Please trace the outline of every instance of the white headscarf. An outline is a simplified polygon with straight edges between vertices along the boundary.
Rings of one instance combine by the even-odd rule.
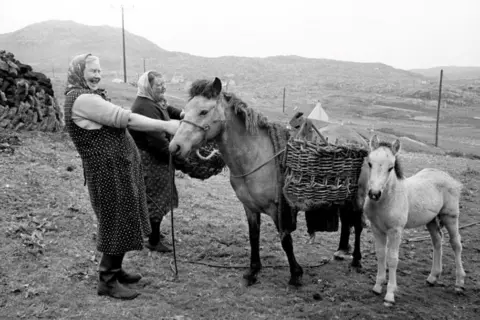
[[[141,75],[137,83],[137,96],[144,97],[149,99],[157,103],[162,108],[166,107],[166,101],[164,98],[160,100],[156,99],[151,85],[148,78],[150,72],[154,71],[155,70],[150,70]]]

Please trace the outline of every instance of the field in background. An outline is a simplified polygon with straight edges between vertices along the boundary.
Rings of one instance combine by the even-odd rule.
[[[402,141],[407,151],[435,153],[441,154],[448,153],[454,156],[480,157],[480,106],[449,106],[441,108],[438,144],[439,148],[434,148],[435,138],[437,105],[429,101],[405,98],[400,96],[357,93],[339,90],[318,92],[318,97],[332,121],[353,127],[368,137],[374,131],[384,139],[393,139],[397,137],[404,137]],[[305,99],[305,95],[297,91],[286,91],[286,104],[285,113],[282,112],[283,96],[283,88],[278,88],[279,95],[261,95],[262,89],[234,86],[227,90],[235,93],[252,107],[261,111],[270,119],[287,123],[296,111],[295,107],[307,114],[314,108],[316,102],[312,99]],[[107,89],[113,102],[129,109],[136,97],[136,88],[131,85],[120,83],[113,83],[111,78],[105,78],[101,84]],[[184,82],[179,84],[168,84],[167,91],[167,97],[172,105],[182,108],[187,98],[187,86]],[[64,75],[58,75],[52,80],[58,101],[63,103]],[[314,92],[308,96],[315,96]]]

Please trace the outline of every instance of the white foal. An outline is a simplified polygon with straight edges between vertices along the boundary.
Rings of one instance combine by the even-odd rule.
[[[387,290],[384,300],[385,306],[390,306],[395,302],[394,293],[397,287],[396,272],[403,229],[408,228],[415,228],[426,224],[432,239],[433,247],[433,258],[431,272],[427,279],[428,284],[434,285],[442,271],[442,234],[440,229],[442,225],[446,227],[450,237],[450,243],[455,254],[456,274],[455,290],[461,293],[464,289],[465,272],[462,265],[461,254],[462,250],[461,239],[459,232],[459,202],[462,184],[443,171],[429,168],[423,170],[408,178],[404,178],[397,155],[400,149],[400,140],[395,140],[392,144],[379,141],[375,134],[370,141],[370,153],[368,157],[368,164],[370,169],[368,183],[368,195],[364,204],[364,213],[370,221],[375,240],[375,247],[377,259],[377,276],[373,291],[380,295],[382,291],[382,286],[386,281],[386,266],[389,271]]]

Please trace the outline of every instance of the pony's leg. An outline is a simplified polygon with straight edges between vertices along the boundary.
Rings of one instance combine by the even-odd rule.
[[[341,230],[339,246],[337,250],[334,254],[334,258],[338,260],[342,260],[349,256],[349,252],[350,250],[349,245],[349,241],[351,228],[351,224],[349,219],[352,219],[348,216],[349,212],[345,212],[348,211],[344,209],[344,206],[340,206],[340,214]]]
[[[250,268],[244,273],[243,277],[247,282],[247,286],[254,284],[257,280],[257,274],[261,269],[261,264],[259,251],[260,249],[259,243],[260,233],[260,228],[261,222],[260,213],[251,211],[248,207],[244,206],[247,218],[249,230],[249,236],[251,251]]]
[[[296,260],[293,250],[293,241],[290,233],[286,232],[283,232],[280,234],[282,247],[286,253],[290,268],[291,276],[291,280],[290,278],[289,284],[295,286],[301,286],[301,280],[303,275],[303,271],[301,267]]]
[[[397,288],[396,274],[399,257],[399,248],[401,243],[402,233],[402,228],[392,228],[387,231],[387,239],[388,237],[387,246],[387,263],[389,271],[389,276],[387,288],[387,292],[384,298],[384,302],[385,306],[390,306],[395,303],[394,294]]]
[[[435,218],[427,224],[427,228],[431,236],[433,247],[433,256],[432,267],[431,272],[426,281],[430,285],[434,285],[442,272],[442,234],[437,222]]]
[[[465,289],[464,283],[466,274],[463,267],[461,255],[462,251],[461,237],[459,233],[459,229],[458,212],[456,216],[448,215],[442,216],[442,221],[446,228],[449,234],[450,238],[450,243],[454,251],[455,256],[456,272],[456,278],[455,291],[459,293],[463,292]]]
[[[361,245],[361,235],[363,228],[363,224],[362,217],[363,213],[364,212],[361,211],[357,212],[353,212],[355,215],[354,230],[355,228],[355,239],[353,255],[352,263],[352,267],[354,267],[358,269],[362,269],[361,261],[362,257],[360,245]]]
[[[377,294],[381,294],[382,290],[382,285],[385,284],[386,280],[386,234],[382,231],[377,228],[372,224],[372,233],[374,234],[375,244],[375,248],[377,260],[377,271],[376,282],[373,288],[373,292]]]

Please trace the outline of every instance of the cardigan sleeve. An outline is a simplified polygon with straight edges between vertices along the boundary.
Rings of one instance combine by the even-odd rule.
[[[147,143],[148,148],[160,158],[163,159],[168,159],[169,153],[169,149],[168,151],[170,141],[169,138],[169,134],[165,132],[151,131],[144,133],[146,137]],[[160,111],[156,108],[150,105],[144,105],[139,109],[139,113],[147,117],[154,119],[161,120],[165,120]]]
[[[179,109],[169,105],[167,107],[167,111],[171,119],[180,120],[181,120],[181,114],[182,110]]]
[[[123,108],[103,99],[103,98],[95,94],[81,94],[75,101],[72,107],[72,120],[79,126],[87,130],[100,129],[103,125],[118,128],[127,128],[128,123],[131,111]]]

